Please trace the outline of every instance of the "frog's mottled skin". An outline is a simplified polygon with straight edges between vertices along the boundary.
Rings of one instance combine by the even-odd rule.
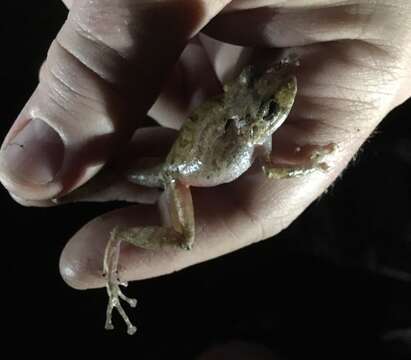
[[[136,171],[129,175],[129,180],[140,185],[160,187],[165,189],[159,203],[165,220],[164,226],[155,226],[113,230],[105,252],[104,265],[109,301],[107,312],[106,329],[113,328],[111,317],[112,309],[116,307],[127,324],[129,334],[133,334],[136,329],[130,322],[120,304],[119,297],[135,307],[135,300],[125,297],[121,292],[117,275],[117,267],[120,242],[125,241],[142,248],[157,249],[164,245],[177,245],[188,250],[192,247],[195,235],[195,225],[190,186],[213,186],[235,180],[250,167],[256,157],[263,157],[263,169],[267,176],[273,178],[281,178],[304,174],[316,166],[300,168],[276,168],[270,163],[269,156],[271,149],[271,136],[287,117],[292,107],[297,90],[296,78],[292,73],[294,62],[287,58],[266,68],[246,67],[236,79],[225,85],[223,94],[200,105],[185,122],[164,163],[152,169]]]
[[[184,185],[195,186],[213,186],[231,181],[237,178],[250,167],[254,159],[254,150],[271,140],[272,133],[280,126],[287,116],[293,103],[297,88],[295,77],[277,72],[271,68],[256,78],[256,69],[249,65],[236,80],[224,87],[225,94],[201,104],[184,124],[179,135],[166,159],[157,182],[150,184],[154,177],[142,172],[130,176],[131,181],[147,185],[161,185],[169,179],[180,180]]]

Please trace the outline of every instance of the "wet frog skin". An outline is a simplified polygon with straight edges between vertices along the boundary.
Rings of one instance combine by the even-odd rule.
[[[163,164],[147,169],[135,170],[128,174],[128,180],[139,185],[164,188],[159,203],[164,221],[163,226],[144,226],[129,228],[114,228],[106,247],[103,265],[107,291],[109,298],[107,309],[105,329],[113,329],[112,312],[115,307],[126,323],[128,334],[134,334],[137,328],[132,325],[119,300],[127,302],[132,307],[136,306],[136,300],[128,298],[121,292],[120,285],[126,285],[119,280],[117,267],[121,242],[126,242],[142,248],[155,250],[167,246],[177,246],[187,250],[191,249],[195,240],[195,219],[190,186],[206,187],[214,186],[235,180],[248,169],[256,159],[261,161],[263,173],[269,178],[278,179],[299,176],[327,167],[322,160],[324,155],[333,151],[329,145],[314,147],[307,164],[283,167],[274,166],[270,159],[272,135],[286,119],[293,105],[297,90],[297,80],[293,73],[297,61],[291,56],[269,66],[248,66],[243,69],[237,78],[226,84],[222,94],[205,102],[195,109],[183,125],[177,138]]]

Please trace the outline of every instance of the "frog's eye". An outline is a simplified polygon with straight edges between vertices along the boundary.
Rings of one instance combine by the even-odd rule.
[[[264,103],[263,106],[263,112],[262,116],[263,120],[269,121],[273,119],[275,115],[278,111],[278,104],[272,99],[270,99]]]

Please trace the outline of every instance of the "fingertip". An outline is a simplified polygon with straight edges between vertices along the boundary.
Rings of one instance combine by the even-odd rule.
[[[74,235],[66,245],[60,257],[59,266],[60,273],[64,281],[70,286],[79,290],[102,287],[104,283],[102,276],[103,243],[99,240],[98,236],[93,236],[88,230],[90,227],[86,225],[81,231]],[[92,236],[91,241],[84,242],[83,239],[89,237]]]
[[[78,275],[85,273],[80,269],[75,267],[72,262],[67,262],[65,258],[61,258],[59,263],[59,267],[60,273],[62,277],[66,284],[75,289],[80,290],[84,290],[89,288],[87,280],[83,277]]]
[[[63,279],[70,287],[80,290],[99,288],[105,286],[105,280],[103,276],[103,266],[104,250],[109,239],[110,233],[117,224],[109,214],[121,212],[124,210],[120,209],[101,216],[90,221],[69,239],[60,256],[59,267],[60,273]]]
[[[52,207],[56,205],[52,200],[29,200],[21,198],[13,193],[9,192],[9,194],[14,201],[19,204],[25,207]]]
[[[86,289],[99,288],[105,286],[105,280],[103,276],[103,266],[104,250],[109,239],[109,235],[115,226],[122,226],[126,227],[131,226],[137,222],[148,222],[152,221],[155,216],[156,210],[155,206],[146,205],[144,206],[136,205],[132,207],[116,210],[92,220],[76,233],[68,242],[62,252],[59,263],[60,273],[66,283],[70,286],[77,289]],[[126,246],[122,246],[122,253],[129,252]],[[141,250],[133,247],[131,253],[138,252]],[[130,280],[125,273],[125,280]],[[140,278],[135,275],[133,279]],[[136,212],[136,208],[141,210]],[[126,256],[127,260],[130,257]],[[141,264],[141,261],[136,262]],[[126,265],[125,269],[129,268]]]
[[[45,196],[54,196],[60,189],[59,185],[53,182],[62,165],[65,149],[63,141],[57,131],[45,121],[39,118],[34,117],[27,120],[19,119],[14,125],[10,131],[3,144],[0,151],[0,180],[8,190],[17,196],[29,200],[36,200],[41,199]]]
[[[0,181],[10,194],[14,194],[13,198],[19,203],[23,205],[28,202],[42,201],[46,201],[56,196],[61,192],[62,188],[61,184],[53,183],[48,184],[44,186],[29,183],[26,179],[22,178],[11,173],[6,166],[4,166],[0,159]]]

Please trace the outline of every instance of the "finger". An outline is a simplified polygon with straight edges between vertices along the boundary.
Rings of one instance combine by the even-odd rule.
[[[207,55],[208,60],[214,70],[217,77],[221,83],[225,83],[237,75],[240,70],[249,62],[254,51],[254,48],[247,48],[226,43],[216,40],[203,34],[200,34],[199,38],[204,49]]]
[[[210,63],[209,52],[215,53],[217,46],[212,44],[221,43],[210,38],[205,39],[204,34],[201,41],[196,38],[188,43],[182,53],[178,62],[174,67],[159,96],[147,114],[162,126],[175,129],[179,129],[184,121],[195,107],[203,101],[221,91],[221,78],[227,78],[221,72],[225,73],[225,71],[235,59],[237,54],[231,52],[229,53],[226,48],[238,48],[226,44],[223,50],[221,45],[219,48],[227,61],[221,62],[221,58],[213,57],[213,64]],[[44,79],[46,75],[46,62],[43,62],[39,71],[39,80]],[[207,48],[203,47],[206,43]]]
[[[383,4],[373,3],[366,1],[321,1],[301,2],[251,1],[241,4],[233,1],[232,11],[225,12],[214,18],[203,31],[221,41],[244,46],[259,46],[272,47],[299,46],[321,42],[344,40],[363,40],[373,43],[379,44],[378,40],[382,34],[381,29],[384,29],[383,35],[386,40],[398,40],[398,29],[391,26],[394,17],[398,21],[406,17],[405,5],[400,2],[396,6],[388,7]],[[269,3],[271,7],[261,7]]]
[[[175,129],[179,129],[184,121],[196,106],[206,99],[221,92],[222,90],[222,83],[228,80],[237,70],[243,66],[248,58],[246,55],[251,52],[250,50],[217,41],[200,33],[197,38],[189,43],[183,52],[171,76],[168,80],[159,97],[149,112],[150,116],[163,126]]]
[[[175,129],[179,129],[184,121],[189,115],[195,107],[205,100],[221,92],[222,90],[222,84],[229,80],[238,73],[251,58],[254,50],[221,42],[200,33],[197,37],[188,44],[182,54],[178,63],[164,87],[159,97],[149,112],[150,116],[163,126]]]
[[[194,37],[186,46],[180,57],[179,61],[174,67],[159,96],[147,114],[162,126],[175,129],[179,129],[184,121],[190,113],[192,109],[204,100],[218,93],[221,89],[221,83],[216,76],[214,69],[208,60],[206,51],[203,46],[203,43]],[[44,79],[46,72],[46,62],[44,61],[41,66],[39,72],[39,80]],[[71,7],[72,1],[67,0],[63,1],[69,10]],[[24,203],[29,204],[25,200]]]
[[[221,83],[217,77],[211,63],[208,58],[202,43],[196,38],[187,44],[171,76],[162,91],[159,97],[149,112],[150,116],[163,126],[176,129],[179,129],[184,121],[195,107],[208,98],[222,91]]]
[[[165,248],[159,251],[152,252],[140,249],[124,246],[121,255],[121,275],[123,279],[136,279],[147,278],[175,271],[185,267],[223,254],[242,245],[232,234],[220,218],[212,217],[213,212],[220,214],[225,209],[229,211],[235,209],[218,200],[217,189],[209,189],[205,194],[202,190],[196,191],[196,204],[198,204],[201,197],[216,197],[215,207],[196,205],[196,212],[197,229],[200,229],[196,237],[196,244],[193,250],[189,252]],[[155,205],[138,205],[130,208],[119,210],[105,215],[96,219],[84,227],[72,238],[63,251],[60,261],[60,270],[63,277],[69,285],[80,289],[104,286],[104,280],[101,276],[103,254],[108,235],[114,226],[154,225],[159,223],[159,214]],[[250,236],[253,229],[251,222],[237,220],[243,231]],[[230,242],[234,246],[227,247]]]
[[[104,0],[97,2],[79,0],[74,2],[67,20],[49,50],[44,74],[37,88],[12,127],[3,144],[0,155],[0,179],[10,192],[28,200],[45,200],[67,192],[83,183],[94,175],[130,136],[155,99],[167,75],[175,63],[186,42],[204,26],[229,1],[175,0],[148,2],[132,2],[121,0]]]
[[[294,9],[305,8],[305,9],[334,6],[342,5],[340,6],[356,3],[364,3],[367,1],[357,0],[309,0],[311,1],[303,0],[293,0],[291,3],[283,0],[237,0],[232,2],[226,6],[223,12],[226,13],[234,11],[254,9],[258,8],[267,7],[289,7]]]
[[[62,1],[68,9],[71,9],[72,5],[74,0],[62,0]]]
[[[47,61],[43,61],[42,65],[40,66],[39,73],[39,79],[43,78],[42,77],[42,74],[45,74],[46,66],[45,68],[46,62]],[[62,0],[63,4],[67,7],[66,8],[70,10],[72,6],[72,4],[74,0]]]
[[[68,203],[79,202],[93,202],[124,201],[136,203],[153,203],[157,200],[160,193],[158,189],[149,188],[130,183],[126,178],[126,173],[135,167],[141,167],[145,159],[151,161],[154,159],[159,162],[163,161],[176,136],[176,132],[170,129],[158,127],[147,127],[138,129],[129,143],[106,167],[87,182],[67,195],[49,200],[28,200],[20,198],[11,192],[10,195],[15,201],[24,206],[29,207],[49,207]]]

